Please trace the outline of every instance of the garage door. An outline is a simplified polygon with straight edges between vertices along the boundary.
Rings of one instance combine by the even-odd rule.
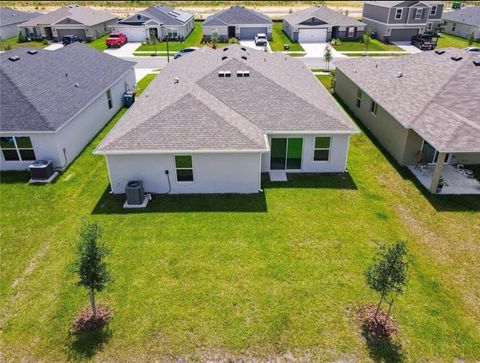
[[[146,29],[142,26],[143,27],[133,28],[121,28],[121,27],[111,29],[114,31],[118,31],[126,35],[129,42],[143,42],[147,38],[147,34]]]
[[[299,29],[298,42],[324,42],[326,41],[327,33],[327,29]]]
[[[70,35],[75,35],[85,41],[86,39],[86,34],[84,29],[57,29],[58,39],[61,40],[63,36]]]
[[[240,28],[240,39],[243,40],[250,40],[255,38],[256,34],[261,33],[267,34],[267,27],[244,27]]]
[[[410,41],[412,37],[418,34],[419,29],[392,29],[391,31],[391,35],[389,39],[391,41]]]

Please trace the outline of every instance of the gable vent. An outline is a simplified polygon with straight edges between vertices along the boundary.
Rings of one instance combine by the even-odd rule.
[[[31,55],[34,55],[38,53],[38,50],[29,50],[27,53]]]
[[[403,77],[403,73],[402,72],[398,72],[397,74],[397,78],[399,78]]]
[[[237,77],[249,77],[250,73],[249,71],[237,71]]]
[[[19,60],[21,58],[18,56],[12,56],[8,58],[10,61],[14,62]]]
[[[452,56],[450,59],[454,61],[459,61],[463,59],[463,57],[457,56]]]
[[[241,56],[242,59],[247,60],[247,56]]]
[[[227,56],[223,56],[222,59],[223,60],[227,59],[228,57]]]
[[[445,53],[445,51],[443,50],[437,50],[434,52],[438,55],[441,55]]]

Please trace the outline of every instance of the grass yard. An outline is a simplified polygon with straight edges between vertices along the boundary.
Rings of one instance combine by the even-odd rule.
[[[106,40],[109,36],[109,34],[107,34],[91,42],[89,42],[85,43],[85,44],[98,50],[103,52],[103,51],[107,49],[106,42]]]
[[[437,48],[449,48],[447,47],[463,48],[468,47],[468,41],[464,38],[459,37],[443,33],[442,33],[438,40]],[[477,42],[475,40],[471,46],[480,47],[480,42]]]
[[[307,54],[305,53],[286,53],[286,55],[293,57],[303,57]]]
[[[334,77],[333,73],[329,75],[316,75],[317,78],[329,92],[332,92],[332,81]]]
[[[4,51],[17,48],[24,47],[28,47],[43,48],[47,46],[40,41],[34,41],[19,43],[17,42],[18,38],[19,37],[14,37],[8,38],[4,40],[0,40],[0,51]]]
[[[264,180],[264,193],[256,195],[156,195],[146,211],[122,210],[124,198],[109,195],[107,171],[103,157],[91,154],[94,148],[126,110],[122,110],[58,179],[51,185],[29,186],[27,173],[2,173],[0,186],[1,268],[1,351],[5,361],[55,361],[78,360],[113,361],[160,361],[224,359],[282,359],[287,352],[299,359],[322,361],[475,361],[480,359],[480,250],[479,197],[432,196],[421,189],[407,170],[396,165],[363,133],[352,137],[348,165],[349,175],[289,176],[290,182],[274,184]],[[365,287],[362,274],[375,251],[377,242],[391,243],[397,240],[408,240],[410,263],[409,283],[403,296],[397,299],[393,312],[400,329],[394,341],[377,341],[363,337],[355,319],[355,310],[362,305],[377,302],[377,296]],[[98,296],[98,302],[112,307],[113,315],[109,328],[101,332],[75,336],[69,333],[74,317],[81,308],[88,305],[88,293],[77,285],[71,270],[78,230],[83,218],[100,223],[104,229],[104,240],[112,251],[108,260],[115,282]]]
[[[333,48],[338,51],[365,51],[365,47],[363,43],[359,41],[341,41],[341,45],[333,45]],[[393,44],[388,44],[384,43],[377,39],[371,39],[368,50],[371,51],[402,51],[402,49],[397,46]]]
[[[292,42],[283,30],[283,23],[279,22],[274,22],[272,29],[272,39],[269,43],[272,51],[284,51],[284,45],[287,44],[290,46],[289,51],[304,51],[303,47],[297,42]]]

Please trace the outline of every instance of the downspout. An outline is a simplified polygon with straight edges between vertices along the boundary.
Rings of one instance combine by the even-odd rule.
[[[261,182],[262,166],[262,154],[260,151],[259,156],[259,166],[258,183],[258,188],[259,192],[263,192],[263,190],[261,186]]]

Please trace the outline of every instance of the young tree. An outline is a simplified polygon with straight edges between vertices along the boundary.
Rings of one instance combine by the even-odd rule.
[[[218,41],[218,33],[216,29],[215,28],[212,32],[211,36],[212,48],[215,49],[216,49],[216,45]]]
[[[367,28],[363,34],[362,37],[362,41],[365,47],[365,55],[367,55],[368,50],[371,40],[371,30]]]
[[[387,248],[382,245],[379,250],[375,259],[371,266],[366,269],[365,274],[366,283],[374,290],[380,294],[380,300],[377,306],[374,318],[377,323],[377,317],[381,304],[388,297],[392,297],[389,306],[389,314],[393,303],[393,295],[403,293],[403,289],[407,281],[407,272],[408,264],[405,260],[407,253],[407,247],[405,241],[400,241]]]
[[[472,46],[473,42],[474,42],[475,36],[474,32],[472,30],[472,32],[467,34],[467,38],[468,46]]]
[[[324,51],[324,58],[326,65],[327,70],[329,70],[329,64],[332,59],[332,53],[329,45],[327,44]]]
[[[96,314],[95,291],[102,291],[109,282],[111,282],[111,277],[104,259],[110,252],[99,240],[101,236],[101,228],[95,223],[87,223],[80,229],[77,251],[77,260],[75,266],[76,271],[79,277],[78,284],[85,287],[89,290],[90,300],[94,318],[96,318]]]

